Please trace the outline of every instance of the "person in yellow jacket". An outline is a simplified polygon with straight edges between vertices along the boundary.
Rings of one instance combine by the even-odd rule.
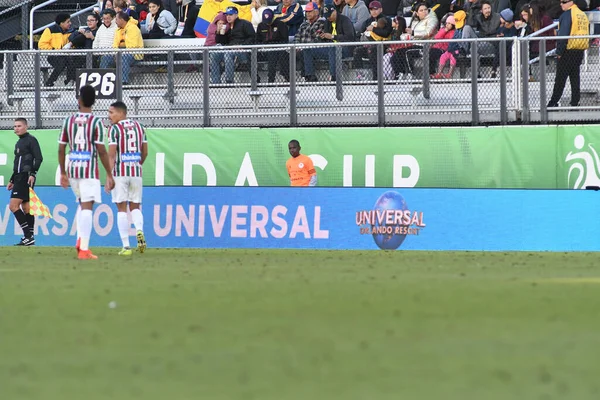
[[[70,34],[72,33],[70,15],[66,13],[59,13],[55,19],[55,24],[44,30],[38,44],[38,50],[54,50],[69,49],[72,45],[69,41]],[[67,77],[71,77],[75,76],[75,63],[69,58],[62,55],[49,55],[48,61],[54,69],[45,84],[45,86],[53,87],[55,82],[64,70],[67,69]],[[69,83],[69,79],[66,79],[65,85]]]
[[[570,80],[571,88],[571,100],[570,105],[576,108],[579,104],[580,98],[580,69],[584,56],[584,52],[589,46],[589,39],[585,38],[573,38],[566,40],[558,40],[556,48],[557,62],[557,67],[553,92],[552,96],[547,106],[550,107],[557,107],[563,93],[567,78]],[[561,0],[560,2],[563,12],[559,19],[559,25],[558,36],[581,36],[589,34],[589,21],[585,13],[580,10],[574,3],[573,0]]]
[[[121,11],[116,16],[115,21],[118,28],[114,37],[113,48],[128,49],[142,49],[144,46],[141,32],[137,25],[137,21],[130,17],[125,12]],[[132,66],[135,62],[143,59],[143,54],[138,53],[134,54],[126,53],[122,53],[122,80],[123,84],[128,84],[130,71]],[[109,55],[103,55],[100,64],[100,68],[109,68],[114,65],[114,58]]]

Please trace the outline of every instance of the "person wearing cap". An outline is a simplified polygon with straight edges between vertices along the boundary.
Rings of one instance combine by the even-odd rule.
[[[382,5],[378,0],[374,0],[369,3],[369,18],[364,21],[357,32],[361,34],[368,32],[371,38],[377,40],[386,40],[392,36],[393,29],[392,19],[384,15]],[[373,79],[377,80],[377,50],[375,46],[367,46],[365,47],[358,47],[354,53],[354,61],[355,65],[361,65],[363,56],[369,58],[369,63],[372,73]],[[381,18],[386,18],[386,25],[378,28],[377,21]]]
[[[346,4],[341,14],[348,17],[351,21],[357,34],[364,32],[365,31],[361,31],[364,21],[370,18],[369,11],[363,0],[344,0]]]
[[[566,40],[562,39],[557,41],[556,51],[557,61],[557,67],[553,91],[548,107],[558,107],[558,103],[561,98],[568,78],[571,85],[571,99],[570,104],[573,108],[579,106],[580,96],[580,69],[584,56],[584,52],[589,46],[589,39],[585,38],[578,39],[573,38]],[[580,10],[572,0],[561,0],[560,2],[563,12],[559,19],[559,23],[558,36],[568,36],[573,37],[587,35],[589,34],[589,21],[585,13]]]
[[[323,16],[326,20],[325,25],[325,30],[318,35],[322,41],[335,43],[338,42],[351,42],[355,41],[356,35],[352,24],[349,18],[337,12],[334,3],[327,3],[323,9]],[[303,55],[305,72],[307,81],[317,81],[314,66],[314,60],[326,58],[329,62],[329,69],[332,82],[336,80],[336,51],[335,47],[321,47],[317,48],[311,48],[303,49],[302,53]],[[347,46],[342,46],[342,57],[348,57],[351,53],[351,47]]]
[[[297,3],[292,0],[283,0],[276,9],[274,18],[279,19],[283,22],[287,24],[290,36],[294,36],[302,23],[304,19],[304,13],[302,8],[299,3]]]
[[[320,9],[317,2],[309,2],[304,7],[306,19],[300,26],[294,37],[294,43],[298,44],[301,43],[317,43],[322,42],[320,35],[325,29],[325,22],[324,18],[320,18]],[[298,69],[301,71],[301,75],[308,81],[314,78],[311,76],[306,76],[303,60],[302,48],[296,48],[296,56]]]
[[[274,11],[268,8],[263,11],[262,22],[258,25],[256,35],[256,44],[281,44],[289,42],[288,27],[284,22],[278,19],[274,19]],[[280,66],[280,72],[286,82],[289,82],[289,54],[284,50],[272,50],[259,53],[259,55],[264,55],[268,64],[268,82],[271,83],[275,82],[276,71],[278,63]]]
[[[238,8],[231,6],[226,9],[224,13],[227,21],[226,34],[227,38],[224,42],[228,46],[238,46],[254,44],[256,34],[252,25],[248,20],[238,18]],[[212,52],[210,55],[210,69],[211,83],[216,84],[221,83],[221,62],[224,62],[225,72],[225,81],[229,84],[233,83],[236,60],[241,64],[248,64],[248,52],[244,51],[228,51],[226,52]],[[221,33],[217,31],[217,36]]]
[[[497,32],[497,37],[508,38],[517,36],[518,32],[513,21],[514,17],[514,13],[511,9],[507,8],[500,12],[500,26]],[[492,64],[492,78],[497,78],[497,72],[500,62],[500,44],[495,41],[495,52]],[[513,41],[509,39],[506,43],[506,65],[510,65],[512,60],[512,47]]]
[[[464,10],[460,10],[453,14],[455,22],[455,29],[453,39],[461,39],[465,38],[465,35],[472,35],[476,36],[473,30],[470,26],[466,24],[467,15]],[[456,58],[463,56],[469,53],[470,46],[470,42],[451,42],[448,47],[448,51]],[[451,73],[446,74],[446,78],[452,78],[453,68]]]

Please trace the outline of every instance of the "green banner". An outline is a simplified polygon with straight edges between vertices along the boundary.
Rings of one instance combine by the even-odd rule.
[[[598,156],[593,145],[598,126],[551,127],[542,126],[481,128],[345,128],[191,129],[147,129],[150,154],[144,169],[144,183],[148,186],[214,185],[219,186],[289,186],[285,164],[289,156],[287,145],[291,139],[300,140],[303,154],[310,155],[317,168],[319,186],[429,187],[454,188],[563,188],[589,185],[600,180]],[[32,132],[39,139],[44,155],[44,162],[38,177],[38,185],[57,185],[57,130],[40,130]],[[10,131],[0,131],[0,183],[6,184],[11,174],[16,136]]]

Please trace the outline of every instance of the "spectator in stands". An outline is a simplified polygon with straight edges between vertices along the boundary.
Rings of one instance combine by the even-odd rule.
[[[113,9],[113,4],[112,0],[104,0],[103,3],[102,10],[109,9]]]
[[[362,28],[365,21],[370,18],[369,11],[366,6],[363,0],[344,0],[346,5],[341,13],[350,19],[354,27],[356,33],[359,34],[363,32]],[[391,29],[391,23],[390,26]]]
[[[476,18],[476,28],[479,38],[487,38],[496,37],[500,24],[500,15],[492,12],[492,7],[489,0],[481,0],[481,13]],[[478,51],[480,55],[487,55],[495,53],[495,45],[491,42],[483,41],[478,44]]]
[[[394,19],[398,15],[403,15],[403,11],[404,5],[403,0],[382,0],[381,2],[384,15]]]
[[[528,36],[553,24],[553,20],[547,15],[543,13],[539,5],[534,3],[524,5],[521,11],[521,20],[519,25],[521,29],[518,36]],[[529,57],[532,59],[539,57],[539,41],[529,41]],[[554,49],[556,45],[555,40],[546,40],[546,50],[547,52]],[[546,36],[549,37],[555,36],[555,32],[554,29],[550,29],[538,35],[542,37]],[[535,80],[531,72],[531,64],[530,66],[530,81]]]
[[[84,28],[82,27],[78,30],[72,33],[68,40],[73,44],[73,48],[82,49],[92,49],[98,29],[99,17],[96,13],[91,13],[86,18],[86,22],[87,26]],[[84,68],[86,65],[86,55],[77,55],[72,57],[72,62],[76,67],[71,70],[72,76],[67,75],[66,82],[75,82],[76,78],[75,73],[76,68]]]
[[[102,13],[102,23],[97,32],[93,44],[93,49],[102,49],[113,48],[114,38],[117,28],[116,21],[114,20],[116,15],[115,11],[111,9],[105,9]]]
[[[405,43],[399,44],[394,44],[390,45],[384,57],[384,72],[388,79],[397,79],[402,76],[411,72],[406,55],[405,50],[413,46],[410,42],[411,37],[410,34],[406,33],[407,26],[405,18],[401,15],[398,15],[393,21],[393,31],[391,41],[405,41]],[[402,53],[397,55],[398,52]]]
[[[139,15],[135,9],[130,8],[127,4],[127,0],[114,0],[113,4],[113,8],[117,14],[121,12],[123,12],[126,14],[133,20],[132,23],[138,24],[139,19]]]
[[[53,50],[70,49],[73,45],[68,41],[72,31],[71,24],[70,15],[66,13],[61,13],[56,16],[54,25],[44,30],[38,44],[38,49],[43,50]],[[67,84],[69,77],[75,76],[75,66],[70,58],[63,55],[49,55],[48,62],[53,66],[53,70],[44,86],[52,87],[64,69],[67,69],[65,84]]]
[[[500,12],[501,24],[498,30],[497,37],[501,37],[508,38],[517,36],[518,32],[513,21],[514,14],[510,8],[506,8]],[[497,70],[500,64],[500,50],[499,43],[496,43],[494,57],[492,65],[492,78],[497,78]],[[512,60],[512,41],[506,41],[506,65],[510,65]]]
[[[319,37],[325,42],[354,42],[356,35],[353,26],[349,18],[337,12],[334,4],[326,4],[323,11],[323,15],[326,20],[324,32],[320,33]],[[321,47],[317,48],[309,48],[303,50],[304,66],[307,81],[316,81],[318,80],[315,74],[314,64],[314,60],[320,58],[327,58],[329,62],[329,68],[331,81],[336,81],[336,51],[335,47]],[[342,57],[348,57],[351,52],[351,48],[345,45],[342,49]]]
[[[464,10],[467,16],[466,24],[472,27],[472,28],[476,28],[477,20],[478,15],[481,13],[481,4],[479,0],[468,0],[464,6]]]
[[[438,29],[438,20],[435,13],[430,13],[425,2],[420,2],[415,5],[415,11],[412,18],[410,26],[407,30],[407,33],[411,34],[412,38],[421,40],[433,38]]]
[[[139,17],[140,21],[145,21],[149,12],[148,4],[148,0],[135,0],[135,10],[137,13]]]
[[[163,5],[164,9],[168,11],[173,15],[176,20],[180,20],[181,16],[180,15],[182,0],[162,0]]]
[[[571,88],[571,99],[570,104],[573,108],[579,106],[580,96],[580,69],[584,56],[584,52],[589,46],[589,38],[577,39],[574,38],[566,40],[559,40],[556,49],[557,59],[557,68],[552,96],[547,106],[550,107],[557,107],[563,93],[567,78],[570,80]],[[563,12],[559,20],[559,27],[558,36],[581,36],[589,34],[589,22],[587,16],[574,4],[573,0],[561,0],[561,5]]]
[[[373,41],[390,40],[393,30],[392,19],[384,15],[382,5],[378,0],[372,0],[369,5],[369,18],[365,20],[357,32],[362,32],[368,41]],[[376,46],[366,46],[355,49],[355,62],[358,58],[362,59],[363,55],[368,57],[373,79],[376,80],[378,76],[377,73],[377,50]]]
[[[229,27],[226,16],[224,12],[218,12],[209,26],[207,30],[207,36],[205,40],[204,46],[211,46],[226,45],[227,43]]]
[[[431,78],[435,79],[439,79],[443,78],[450,79],[452,76],[457,63],[456,58],[452,52],[446,50],[439,58],[439,65],[436,73],[431,75]],[[455,21],[453,16],[449,16],[446,20],[445,26],[441,29],[436,37],[441,39],[445,38],[451,34],[453,36],[455,28]],[[446,63],[450,63],[450,68],[448,74],[443,74],[445,67]],[[440,36],[439,33],[444,33]],[[449,46],[446,44],[446,48]]]
[[[455,4],[455,1],[451,0],[437,0],[437,1],[433,6],[431,9],[431,12],[435,12],[438,21],[442,21],[443,18],[451,11],[451,7]]]
[[[455,33],[455,20],[453,16],[448,16],[443,27],[437,33],[434,38],[435,44],[429,49],[429,71],[431,72],[436,71],[437,66],[437,73],[431,75],[437,79],[442,78],[442,73],[446,62],[450,60],[451,68],[450,68],[453,73],[453,62],[456,66],[456,58],[447,56],[443,64],[441,58],[443,54],[447,53],[449,42],[436,42],[439,40],[448,40],[453,38]],[[451,72],[449,75],[452,76]]]
[[[162,6],[161,0],[149,0],[148,4],[149,12],[147,15],[146,20],[141,29],[144,38],[155,39],[159,39],[165,37],[172,36],[175,32],[178,26],[178,22],[173,15]]]
[[[304,19],[304,15],[303,10],[299,3],[293,2],[293,0],[282,0],[281,4],[279,4],[275,12],[275,18],[279,19],[288,25],[288,31],[290,36],[294,36],[302,23]]]
[[[340,14],[342,14],[344,9],[346,5],[345,0],[333,0],[333,3],[335,7],[337,12]],[[323,17],[323,11],[325,7],[325,0],[322,2],[324,3],[319,5],[319,10],[320,8],[321,12],[320,16]]]
[[[263,11],[267,9],[267,0],[253,0],[251,4],[252,22],[255,31],[257,31],[258,26],[263,20]]]
[[[118,28],[115,34],[113,44],[113,48],[126,49],[141,49],[144,47],[141,32],[133,18],[126,13],[122,11],[116,14],[115,22]],[[129,84],[129,74],[134,63],[143,59],[143,54],[138,53],[134,54],[124,52],[122,55],[122,81],[124,85]],[[100,68],[108,68],[114,65],[114,59],[111,55],[106,55],[101,58]]]
[[[509,9],[511,6],[511,1],[509,0],[489,0],[492,7],[492,13],[496,13],[499,14],[502,10]]]
[[[250,45],[255,43],[255,38],[256,34],[250,21],[238,18],[238,9],[232,6],[227,8],[225,12],[228,28],[225,34],[227,37],[225,44],[231,46]],[[248,53],[240,51],[230,51],[228,52],[212,52],[211,56],[210,65],[211,83],[216,84],[221,82],[221,62],[223,62],[225,69],[225,81],[229,84],[233,84],[236,58],[240,64],[248,64]],[[221,32],[217,32],[217,36],[223,34]]]
[[[268,8],[263,11],[263,20],[258,26],[256,34],[256,42],[259,44],[276,44],[289,43],[288,27],[284,22],[278,19],[274,19],[274,11]],[[265,55],[268,65],[268,83],[275,83],[275,77],[278,64],[280,67],[280,72],[286,82],[289,82],[289,54],[284,50],[273,50],[260,53]]]
[[[459,10],[453,15],[455,22],[455,33],[452,39],[461,39],[477,37],[471,26],[466,24],[466,20],[467,16],[463,10]],[[470,46],[470,42],[451,42],[448,47],[448,52],[452,53],[455,58],[463,57],[469,53]],[[452,72],[445,75],[451,79],[453,71],[451,71]]]
[[[398,16],[411,17],[413,12],[412,7],[413,9],[413,0],[402,0],[401,4],[400,5],[401,9],[399,10],[398,11]]]
[[[325,31],[325,18],[320,18],[321,10],[316,2],[308,2],[304,8],[306,19],[300,26],[295,36],[294,41],[296,43],[318,43],[322,41],[320,34]],[[304,67],[302,50],[298,49],[296,58],[301,60],[298,64],[302,76],[308,81],[312,80],[312,76],[308,77],[304,71]]]

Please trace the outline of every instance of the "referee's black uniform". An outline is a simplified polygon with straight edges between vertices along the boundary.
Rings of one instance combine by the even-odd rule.
[[[31,176],[35,177],[43,160],[41,149],[37,139],[32,135],[27,132],[20,136],[15,146],[14,155],[15,155],[13,171],[10,181],[13,185],[11,195],[11,199],[20,199],[24,203],[29,203],[29,186],[28,181]],[[21,208],[13,212],[17,221],[22,228],[25,236],[20,244],[27,244],[23,242],[35,242],[32,238],[34,229],[35,217],[29,213],[25,214]]]

